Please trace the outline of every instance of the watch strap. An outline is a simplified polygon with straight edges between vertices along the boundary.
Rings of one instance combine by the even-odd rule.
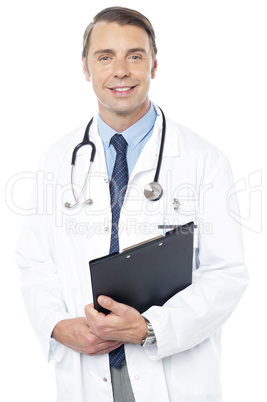
[[[145,347],[146,346],[150,346],[156,343],[156,338],[152,325],[148,319],[144,317],[145,320],[147,325],[147,332],[146,337],[142,340],[141,345],[141,346]]]

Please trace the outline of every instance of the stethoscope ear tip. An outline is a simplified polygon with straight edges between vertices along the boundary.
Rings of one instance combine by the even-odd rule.
[[[70,202],[65,202],[64,206],[66,207],[64,208],[71,209],[77,206],[78,204],[78,202],[77,202],[74,204],[68,203]],[[89,205],[93,204],[93,203],[92,199],[88,199],[83,203],[80,205]]]

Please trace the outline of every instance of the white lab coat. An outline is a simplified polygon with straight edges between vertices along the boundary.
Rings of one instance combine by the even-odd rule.
[[[227,160],[219,150],[195,134],[167,118],[167,128],[163,159],[159,180],[163,188],[163,197],[157,202],[147,201],[143,195],[143,187],[154,179],[161,134],[162,119],[159,111],[153,135],[146,145],[132,172],[120,219],[120,245],[121,249],[163,233],[157,226],[164,224],[182,224],[193,220],[198,226],[194,241],[194,263],[193,284],[173,297],[162,307],[153,306],[143,314],[152,323],[157,339],[156,345],[146,348],[132,344],[125,345],[128,370],[136,402],[158,401],[163,402],[221,402],[220,371],[220,349],[221,327],[238,303],[247,285],[248,280],[244,261],[240,225],[231,217],[239,212],[232,188],[233,180]],[[77,353],[51,339],[51,333],[57,321],[73,317],[84,316],[84,306],[92,301],[88,261],[109,253],[111,218],[109,188],[103,147],[98,132],[95,118],[89,135],[97,150],[87,191],[94,204],[67,210],[63,205],[66,201],[74,203],[70,186],[70,161],[73,148],[82,140],[84,127],[72,132],[54,145],[45,153],[38,174],[38,182],[30,208],[38,208],[37,213],[27,217],[17,249],[17,259],[22,273],[22,288],[26,306],[31,322],[49,361],[54,361],[59,402],[112,402],[112,390],[107,354],[91,357]],[[76,164],[75,184],[82,183],[87,168],[90,151],[89,147],[80,151]],[[176,199],[180,200],[178,210],[174,208],[177,204]]]

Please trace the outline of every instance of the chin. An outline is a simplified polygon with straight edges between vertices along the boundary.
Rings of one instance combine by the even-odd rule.
[[[127,104],[123,104],[123,102],[116,104],[115,106],[113,103],[109,109],[116,114],[121,115],[125,115],[135,113],[139,113],[143,108],[146,113],[147,105],[144,103],[146,102],[139,104],[140,103],[130,104],[132,105]]]
[[[139,108],[135,106],[137,105],[132,106],[126,105],[110,105],[112,106],[107,106],[107,107],[112,113],[120,115],[125,115],[130,114],[136,110],[140,109]]]

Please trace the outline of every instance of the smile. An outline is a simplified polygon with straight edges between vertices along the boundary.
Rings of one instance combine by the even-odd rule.
[[[132,93],[135,87],[135,86],[130,87],[131,86],[127,87],[120,87],[110,88],[111,92],[117,95],[128,95]]]
[[[124,92],[129,90],[133,87],[126,87],[124,88],[113,88],[113,90],[121,92]]]

